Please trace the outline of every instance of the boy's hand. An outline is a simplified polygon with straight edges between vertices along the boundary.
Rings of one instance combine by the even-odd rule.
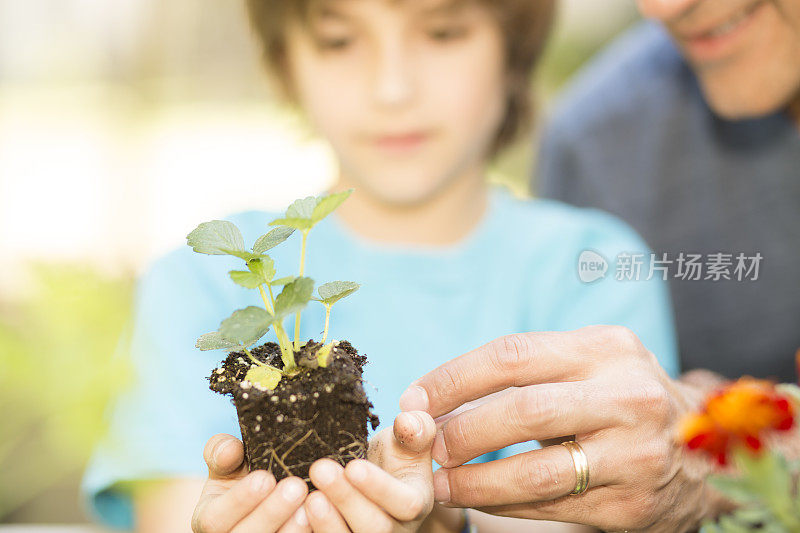
[[[315,462],[310,469],[311,480],[319,490],[311,493],[306,499],[305,508],[314,533],[401,533],[417,531],[433,506],[432,461],[430,454],[436,428],[433,420],[426,412],[402,412],[395,420],[393,429],[386,428],[374,436],[369,445],[368,460],[352,460],[345,468],[330,459],[322,459]]]
[[[209,469],[209,475],[201,494],[192,519],[192,530],[197,533],[311,533],[302,504],[307,493],[306,483],[297,477],[287,478],[276,484],[274,477],[268,471],[258,470],[248,474],[248,467],[244,460],[243,446],[240,440],[228,434],[219,434],[210,438],[204,449],[204,457]]]

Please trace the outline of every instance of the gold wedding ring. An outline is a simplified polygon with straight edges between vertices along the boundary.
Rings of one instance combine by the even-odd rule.
[[[576,476],[576,485],[571,494],[576,495],[581,494],[587,490],[589,483],[589,469],[587,457],[582,448],[576,441],[568,441],[561,444],[570,452],[574,465]]]

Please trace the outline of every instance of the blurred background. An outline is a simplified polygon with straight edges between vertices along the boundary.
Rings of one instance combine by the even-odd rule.
[[[116,347],[125,334],[134,276],[155,256],[182,243],[195,223],[245,209],[277,209],[299,196],[320,192],[333,177],[332,160],[325,146],[305,132],[300,121],[278,105],[268,89],[240,0],[113,0],[0,0],[0,414],[0,523],[86,523],[77,499],[81,474],[93,445],[103,432],[106,406],[128,381],[128,366]],[[636,19],[634,0],[562,0],[560,17],[536,86],[542,114],[569,76],[609,40]],[[523,195],[533,155],[531,135],[501,157],[491,175]]]

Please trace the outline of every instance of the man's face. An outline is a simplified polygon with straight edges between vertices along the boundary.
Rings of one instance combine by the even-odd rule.
[[[661,21],[673,37],[698,77],[710,106],[720,115],[732,119],[754,117],[771,113],[787,107],[800,98],[800,0],[637,0],[643,14]]]

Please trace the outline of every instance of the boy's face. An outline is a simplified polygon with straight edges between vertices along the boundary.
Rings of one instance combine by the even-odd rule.
[[[410,205],[424,202],[458,179],[475,173],[485,159],[505,112],[504,49],[500,29],[492,15],[480,3],[436,0],[392,1],[382,0],[336,0],[317,3],[308,26],[295,22],[287,29],[287,59],[295,94],[313,125],[333,146],[346,179],[384,203]]]
[[[730,118],[754,117],[774,112],[785,107],[800,96],[800,0],[638,0],[644,15],[659,19],[669,30],[700,80],[710,106],[721,115]]]

